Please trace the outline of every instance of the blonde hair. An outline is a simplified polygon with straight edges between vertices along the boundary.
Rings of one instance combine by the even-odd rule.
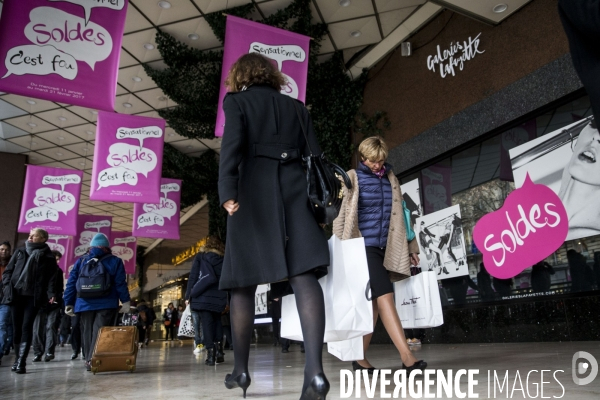
[[[367,160],[375,162],[380,161],[385,161],[388,156],[388,147],[384,140],[379,136],[374,136],[366,139],[362,141],[358,148],[358,150],[363,160]]]
[[[237,92],[241,91],[246,87],[256,84],[268,85],[280,91],[282,86],[286,85],[286,79],[273,63],[271,59],[257,53],[250,53],[242,56],[231,66],[225,84],[229,92]]]

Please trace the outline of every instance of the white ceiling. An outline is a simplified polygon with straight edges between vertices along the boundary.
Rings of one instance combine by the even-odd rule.
[[[244,4],[254,3],[256,10],[252,17],[259,20],[290,4],[293,0],[169,0],[171,7],[167,9],[160,7],[157,0],[130,0],[122,45],[115,111],[126,114],[159,117],[157,109],[175,106],[145,73],[141,63],[148,63],[156,69],[164,69],[165,65],[156,47],[155,34],[159,28],[192,47],[203,50],[218,49],[222,46],[204,19],[205,14]],[[30,164],[79,169],[85,171],[80,210],[81,214],[112,215],[115,230],[131,231],[132,215],[132,204],[89,201],[89,193],[95,137],[96,111],[81,107],[3,93],[0,93],[0,152],[28,154]],[[366,53],[389,35],[428,1],[424,0],[350,0],[346,7],[343,0],[311,0],[311,7],[315,22],[328,23],[329,33],[322,43],[319,56],[326,60],[335,50],[343,50],[346,61],[363,48]],[[467,15],[489,21],[499,22],[530,0],[454,0],[445,2],[438,1],[456,9],[460,8]],[[209,149],[220,151],[220,140],[186,139],[167,127],[165,140],[184,154],[196,157]],[[501,14],[493,14],[490,9],[501,1],[509,5],[507,11]],[[207,234],[206,227],[202,226],[195,232],[187,232],[199,238]],[[143,239],[138,242],[146,246],[154,241]],[[193,40],[187,36],[195,32],[199,39]],[[148,50],[145,44],[152,44],[155,48]],[[411,31],[418,30],[416,25]]]

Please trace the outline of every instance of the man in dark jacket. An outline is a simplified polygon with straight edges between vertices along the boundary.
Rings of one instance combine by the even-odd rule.
[[[138,314],[138,320],[137,325],[139,332],[139,343],[140,347],[148,344],[150,332],[156,316],[153,310],[147,305],[146,301],[142,299],[138,302],[137,306]]]
[[[14,337],[14,344],[16,353],[15,362],[11,370],[20,374],[26,373],[26,360],[33,338],[33,324],[39,309],[55,302],[58,274],[62,274],[47,243],[48,237],[48,232],[39,228],[35,228],[31,231],[25,247],[16,250],[2,276],[4,292],[3,304],[10,304],[13,321]]]
[[[64,278],[62,273],[57,274],[55,294],[55,298],[54,302],[39,310],[38,314],[34,322],[34,332],[33,343],[34,357],[33,362],[37,362],[41,361],[43,356],[45,362],[50,361],[55,358],[53,353],[58,342],[58,328],[60,321],[60,313],[62,306],[62,299],[64,283]],[[62,255],[59,251],[52,251],[58,265]]]
[[[3,294],[3,286],[1,276],[9,262],[11,257],[11,244],[7,241],[0,244],[0,366],[3,355],[8,355],[8,352],[12,343],[12,318],[10,312],[10,306],[8,305],[2,304]]]
[[[114,325],[117,312],[128,313],[130,309],[130,298],[126,281],[126,274],[122,260],[112,254],[108,239],[105,235],[97,233],[90,243],[90,248],[86,254],[77,260],[70,274],[64,294],[65,313],[73,317],[76,313],[80,313],[80,320],[83,351],[86,361],[86,369],[91,372],[91,359],[98,332],[101,327]],[[104,256],[102,264],[110,277],[111,289],[109,294],[101,297],[85,298],[77,297],[77,281],[85,264]],[[119,299],[123,304],[119,312]]]

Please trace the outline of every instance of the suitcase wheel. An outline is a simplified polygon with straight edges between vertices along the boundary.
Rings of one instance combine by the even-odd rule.
[[[97,359],[95,363],[97,367],[98,366],[101,364],[101,360],[99,359]]]
[[[136,368],[134,367],[136,366],[129,366],[129,372],[132,373],[134,372]]]
[[[130,359],[126,359],[126,365],[130,366],[129,365],[131,364],[131,360]]]
[[[98,372],[98,368],[97,367],[93,367],[92,370],[93,375],[94,375]]]

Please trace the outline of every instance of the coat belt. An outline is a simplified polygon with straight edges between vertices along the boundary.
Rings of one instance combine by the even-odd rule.
[[[258,144],[254,144],[254,157],[265,157],[281,161],[283,163],[299,158],[300,151],[296,148],[288,147],[283,147],[271,145]]]

